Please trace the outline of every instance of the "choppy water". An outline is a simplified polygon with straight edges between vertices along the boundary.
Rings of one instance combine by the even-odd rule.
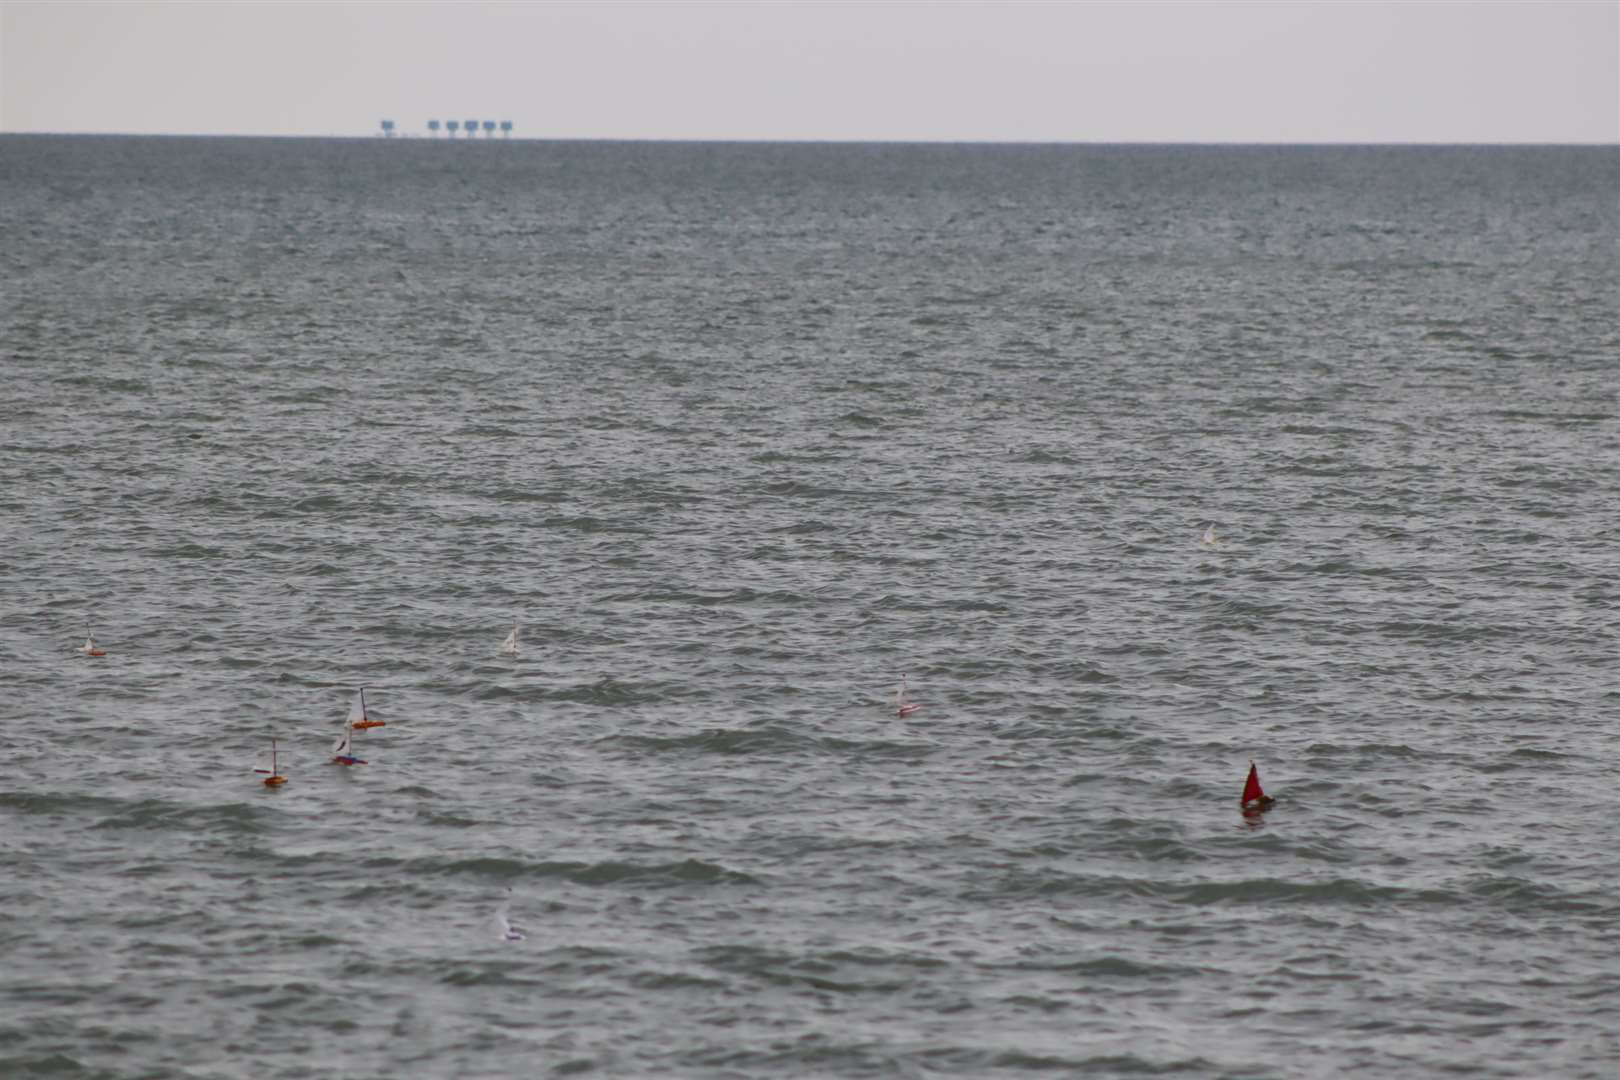
[[[1620,151],[1612,149],[1280,149],[672,145],[0,138],[0,731],[0,1073],[8,1077],[780,1076],[1609,1077],[1620,1071],[1620,854],[1616,854],[1620,313]],[[365,768],[324,764],[355,687],[387,725],[356,738]],[[1236,799],[1251,756],[1279,805],[1245,820]],[[250,771],[275,732],[291,781],[266,791]],[[890,699],[903,672],[923,710],[898,721]],[[90,624],[107,657],[76,655]],[[501,905],[527,938],[500,940]],[[521,655],[496,655],[515,618]]]

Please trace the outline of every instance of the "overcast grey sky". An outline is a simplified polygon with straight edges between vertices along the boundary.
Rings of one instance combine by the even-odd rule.
[[[386,116],[407,133],[423,133],[428,118],[511,119],[522,136],[568,138],[1278,142],[1620,142],[1620,0],[1333,2],[798,2],[520,3],[82,2],[7,0],[0,4],[0,131],[365,136]]]

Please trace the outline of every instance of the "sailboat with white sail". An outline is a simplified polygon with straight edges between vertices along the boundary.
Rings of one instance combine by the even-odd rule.
[[[353,755],[352,744],[352,738],[353,728],[346,722],[333,748],[332,763],[345,766],[362,765],[368,763],[363,759],[359,759]]]
[[[266,774],[262,784],[268,787],[275,787],[285,784],[288,778],[280,772],[277,748],[277,741],[275,736],[271,736],[268,758],[269,768],[255,768],[254,773],[259,774]]]
[[[386,721],[371,719],[368,714],[363,687],[356,694],[353,700],[348,718],[348,725],[351,730],[363,730],[375,727],[386,726]]]
[[[920,704],[909,701],[906,675],[903,675],[895,696],[896,716],[902,718],[910,715],[921,708]]]
[[[522,929],[512,925],[509,918],[510,900],[501,902],[494,915],[493,921],[501,940],[510,941],[521,941],[526,939],[526,935]]]
[[[518,626],[514,623],[512,630],[502,643],[500,650],[501,654],[506,655],[516,656],[518,652],[519,636]]]
[[[87,638],[84,644],[77,651],[88,657],[102,657],[107,654],[97,647],[93,632],[87,631]]]

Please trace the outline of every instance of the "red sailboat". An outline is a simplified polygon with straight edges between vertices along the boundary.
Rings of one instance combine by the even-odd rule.
[[[1256,812],[1268,809],[1274,804],[1275,799],[1265,794],[1260,783],[1255,763],[1251,760],[1250,767],[1240,800],[1242,809],[1246,812]]]

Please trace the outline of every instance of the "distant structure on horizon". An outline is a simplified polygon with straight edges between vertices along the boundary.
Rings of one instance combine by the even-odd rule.
[[[435,118],[425,121],[425,127],[430,137],[438,137],[442,130],[449,139],[454,139],[459,132],[464,132],[467,139],[474,139],[481,130],[486,139],[493,138],[498,130],[504,138],[511,139],[515,126],[512,120],[442,120]],[[400,136],[412,138],[408,133],[399,131],[394,120],[384,118],[380,123],[380,135],[390,138]]]

